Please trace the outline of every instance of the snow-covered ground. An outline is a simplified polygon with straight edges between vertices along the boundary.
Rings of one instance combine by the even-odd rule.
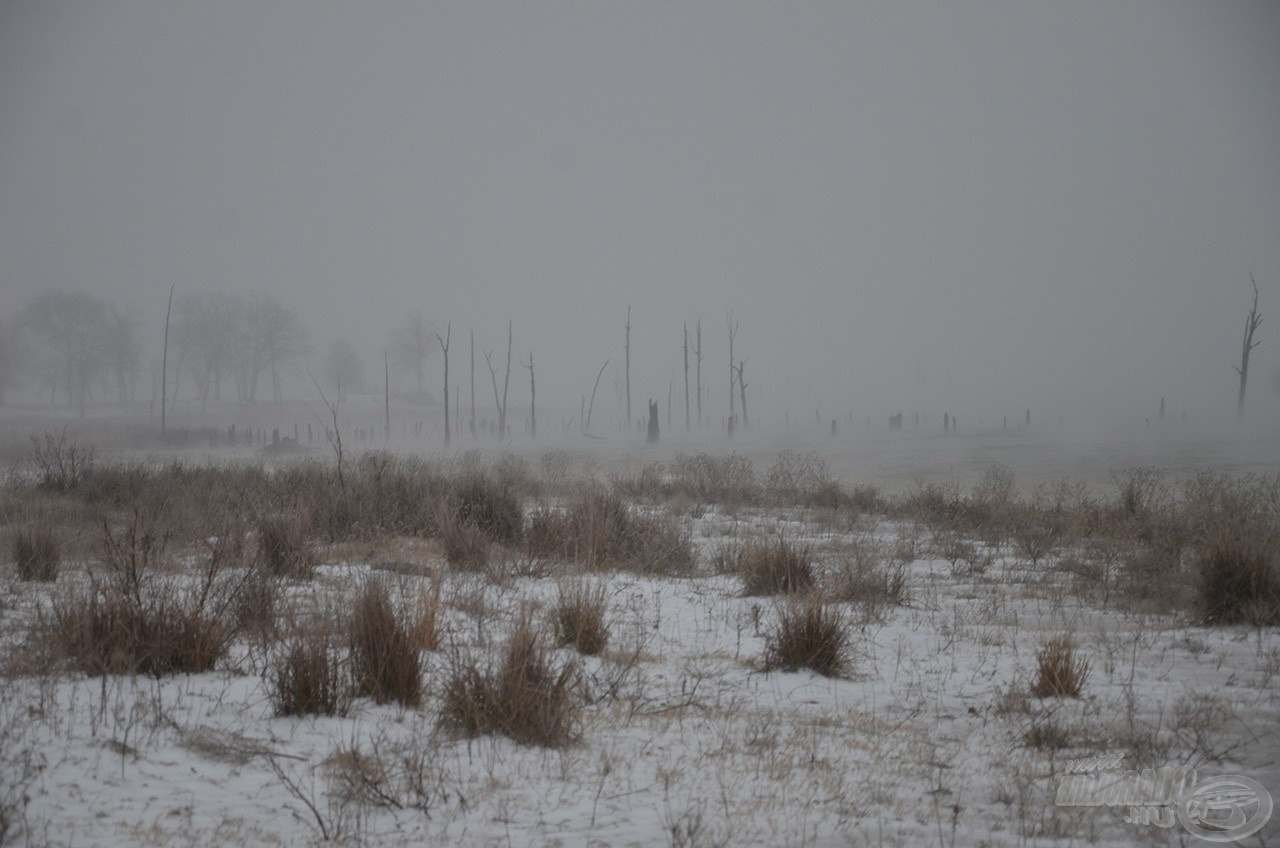
[[[1170,618],[1121,612],[1069,570],[997,555],[984,571],[936,558],[928,530],[864,518],[844,525],[766,510],[684,512],[701,555],[703,577],[673,579],[605,572],[611,641],[603,658],[581,658],[564,648],[556,656],[581,662],[590,702],[581,713],[578,742],[556,749],[522,746],[500,737],[461,738],[438,726],[442,685],[453,657],[494,655],[521,609],[546,617],[557,595],[555,578],[445,576],[442,651],[427,655],[424,703],[414,710],[359,701],[345,718],[275,718],[269,696],[262,649],[245,642],[213,673],[163,678],[89,677],[46,671],[6,679],[0,693],[3,787],[20,816],[14,826],[31,845],[310,845],[329,840],[352,845],[852,846],[1183,845],[1199,841],[1182,828],[1126,824],[1124,807],[1057,807],[1054,795],[1070,758],[1121,752],[1134,767],[1193,765],[1201,776],[1246,774],[1280,796],[1280,631],[1194,627]],[[823,563],[869,545],[905,564],[910,598],[902,607],[847,608],[853,631],[852,671],[843,679],[761,669],[760,659],[782,601],[742,596],[740,579],[707,569],[719,545],[783,531],[791,540],[811,542]],[[1091,667],[1082,698],[1031,698],[1026,693],[1043,639],[1070,631]],[[291,587],[297,603],[341,601],[373,570],[367,562],[329,562],[314,580]],[[8,644],[20,638],[49,589],[4,578],[0,617]],[[383,572],[395,590],[413,597],[417,578]],[[1275,844],[1276,821],[1240,844]]]

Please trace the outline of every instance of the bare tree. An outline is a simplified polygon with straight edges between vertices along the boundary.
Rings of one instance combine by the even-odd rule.
[[[176,286],[171,285],[166,314],[161,373],[161,433],[165,433],[166,425],[167,365],[168,346],[173,295]]]
[[[734,384],[735,380],[734,355],[733,350],[734,342],[738,329],[737,322],[734,321],[730,310],[727,317],[729,341],[729,393],[730,399],[729,432],[732,433],[736,417]]]
[[[475,347],[474,330],[471,330],[470,335],[470,414],[469,427],[472,438],[475,439],[477,434],[476,429],[475,394]]]
[[[447,448],[451,439],[449,405],[449,389],[448,372],[449,360],[448,356],[451,337],[451,322],[447,323],[446,337],[442,338],[436,332],[436,337],[443,352],[444,370],[445,425],[444,440]]]
[[[698,419],[700,429],[703,424],[703,416],[702,403],[703,397],[701,381],[701,365],[703,360],[701,319],[699,317],[696,322],[696,345],[695,349],[696,369],[697,421]]]
[[[101,371],[103,360],[101,353],[107,309],[106,303],[87,293],[52,290],[36,296],[23,311],[23,323],[33,331],[51,355],[49,360],[55,368],[48,372],[52,395],[60,381],[65,389],[68,406],[77,406],[83,416],[92,380]]]
[[[364,363],[352,344],[344,339],[334,339],[328,348],[323,365],[323,374],[326,380],[335,391],[337,401],[344,400],[348,392],[357,391],[364,386]]]
[[[391,360],[395,362],[398,372],[414,372],[417,396],[422,397],[425,393],[424,377],[426,364],[433,346],[430,343],[432,339],[430,328],[423,318],[419,309],[406,325],[398,328],[391,334],[389,350]]]
[[[15,387],[26,363],[27,351],[20,330],[21,324],[17,320],[0,323],[0,405],[4,405],[6,389]]]
[[[506,414],[511,362],[512,342],[512,324],[509,319],[507,356],[502,395],[499,397],[496,378],[496,370],[493,365],[491,358],[493,351],[485,352],[486,362],[491,372],[491,377],[496,405],[498,413],[498,438],[505,438],[506,432]]]
[[[243,361],[237,361],[237,352],[242,341],[248,307],[245,301],[226,294],[214,292],[184,298],[179,307],[178,340],[180,348],[179,363],[187,366],[201,398],[202,410],[206,409],[211,392],[214,400],[221,400],[221,386],[227,378],[236,376],[238,364],[243,375]],[[243,400],[243,380],[241,384]]]
[[[261,343],[266,352],[267,366],[271,376],[273,402],[280,403],[284,400],[280,372],[294,370],[305,356],[311,355],[312,347],[310,331],[301,321],[296,312],[287,308],[272,298],[264,296],[257,301],[258,320],[262,328]],[[256,392],[256,382],[252,391]]]
[[[323,389],[313,375],[308,371],[310,377],[321,397],[322,401],[330,412],[333,430],[331,431],[321,418],[312,409],[312,414],[317,418],[336,456],[337,475],[341,492],[345,495],[344,456],[344,450],[342,442],[338,417],[339,400],[330,401],[325,394]]]
[[[530,437],[536,439],[537,431],[536,404],[536,389],[534,369],[534,361],[532,352],[530,351],[528,367],[530,374],[531,402],[530,423]]]
[[[747,409],[747,403],[745,391],[747,384],[744,380],[743,375],[745,363],[745,359],[739,361],[737,368],[737,373],[739,388],[739,397],[741,402],[742,416],[742,425],[743,429],[749,428],[749,421]]]
[[[691,424],[690,419],[689,390],[689,340],[686,320],[683,326],[683,356],[686,421],[686,434],[690,431]]]
[[[594,404],[594,400],[600,379],[609,363],[607,359],[599,371],[596,378],[591,395],[591,400],[586,412],[586,416],[583,422],[583,435],[590,435],[590,423]]]
[[[1238,409],[1238,417],[1243,418],[1250,357],[1251,351],[1260,343],[1253,340],[1254,334],[1262,319],[1258,311],[1258,288],[1251,272],[1250,279],[1254,292],[1252,307],[1247,317],[1242,343],[1240,366],[1234,368],[1239,376]]]
[[[625,327],[625,339],[624,343],[625,359],[625,376],[626,398],[627,428],[629,431],[632,426],[632,418],[630,380],[630,340],[631,324],[630,319],[631,309],[630,304],[627,309],[627,319]]]
[[[142,356],[142,350],[136,331],[136,323],[128,314],[109,306],[104,325],[101,349],[105,365],[115,385],[119,402],[122,407],[126,406],[132,389],[136,386],[136,379]]]

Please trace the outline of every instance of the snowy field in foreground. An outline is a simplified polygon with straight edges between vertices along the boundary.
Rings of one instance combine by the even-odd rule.
[[[850,615],[856,621],[852,672],[844,679],[758,669],[779,601],[743,597],[737,577],[656,578],[606,573],[611,642],[605,657],[581,659],[593,702],[581,713],[580,742],[558,750],[519,746],[503,738],[461,739],[436,727],[448,655],[493,652],[521,607],[531,603],[544,616],[557,595],[555,580],[449,575],[444,586],[444,652],[429,654],[421,709],[358,703],[347,718],[273,718],[261,651],[244,644],[215,673],[162,679],[49,675],[7,680],[0,701],[6,768],[25,769],[25,824],[35,845],[312,845],[328,838],[359,845],[786,845],[953,846],[1193,844],[1187,831],[1125,824],[1123,808],[1058,808],[1053,799],[1068,758],[1123,751],[1150,765],[1195,765],[1202,777],[1244,773],[1280,794],[1280,633],[1273,629],[1189,627],[1166,618],[1116,612],[1067,569],[1001,557],[980,573],[934,557],[926,529],[861,520],[850,526],[808,523],[772,509],[686,516],[704,564],[727,542],[781,531],[828,559],[871,544],[906,564],[909,603]],[[1092,667],[1082,700],[1024,696],[1045,637],[1070,630]],[[291,589],[302,600],[346,599],[371,568],[363,562],[323,565],[317,578]],[[47,590],[10,582],[1,611],[11,638]],[[399,592],[416,593],[415,578],[388,574]],[[1245,845],[1277,836],[1275,821]]]

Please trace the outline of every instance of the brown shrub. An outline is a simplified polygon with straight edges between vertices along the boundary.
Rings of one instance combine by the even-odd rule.
[[[607,597],[604,583],[598,583],[593,586],[583,581],[575,581],[560,585],[557,603],[553,613],[553,620],[557,647],[572,646],[583,655],[599,655],[607,645],[609,633],[605,620]]]
[[[813,552],[809,546],[796,545],[782,538],[773,541],[752,543],[742,556],[740,575],[744,584],[744,594],[748,596],[801,593],[810,591],[814,586],[815,582],[812,564]]]
[[[1274,556],[1265,550],[1253,547],[1238,539],[1223,539],[1212,545],[1200,555],[1198,562],[1198,585],[1197,608],[1203,623],[1215,625],[1246,624],[1262,627],[1280,625],[1280,570]]]
[[[294,636],[283,650],[275,652],[269,672],[269,693],[276,716],[313,715],[346,715],[350,707],[349,685],[340,657],[334,649],[327,634],[320,630]]]
[[[60,547],[51,525],[37,521],[17,530],[11,539],[11,552],[16,564],[19,580],[51,582],[56,581],[61,561]]]
[[[808,668],[821,675],[829,677],[843,676],[850,668],[851,630],[848,619],[837,606],[824,604],[815,599],[788,603],[780,608],[777,627],[766,638],[764,665],[765,670],[797,671],[801,668]]]
[[[352,674],[359,694],[373,698],[380,705],[395,700],[406,706],[416,706],[421,700],[421,662],[413,637],[397,616],[385,584],[376,578],[367,579],[355,603],[349,631]]]
[[[582,704],[577,664],[569,661],[557,669],[552,663],[551,654],[527,612],[518,621],[509,639],[500,665],[483,669],[474,662],[457,658],[445,689],[442,721],[469,736],[503,734],[519,743],[553,747],[568,743],[576,737],[576,720]]]
[[[1080,698],[1090,670],[1088,658],[1076,657],[1074,642],[1069,635],[1050,638],[1037,653],[1037,677],[1030,689],[1031,696],[1039,698],[1052,697],[1065,697]]]
[[[269,574],[280,577],[295,578],[306,578],[311,576],[318,561],[318,557],[310,541],[310,523],[303,515],[289,515],[265,517],[259,522],[257,539],[259,560]]]

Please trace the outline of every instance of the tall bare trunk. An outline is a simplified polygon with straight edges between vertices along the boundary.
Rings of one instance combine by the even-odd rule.
[[[444,372],[445,428],[444,437],[445,445],[448,446],[451,440],[449,396],[449,382],[448,378],[449,368],[449,362],[448,358],[451,335],[451,322],[447,322],[446,336],[442,339],[437,332],[436,337],[442,349],[444,362]]]
[[[162,360],[161,385],[161,432],[165,434],[166,426],[167,373],[167,356],[172,300],[175,286],[171,285],[166,314]]]
[[[1242,341],[1241,364],[1235,368],[1239,376],[1238,407],[1238,416],[1243,419],[1250,354],[1253,348],[1259,344],[1253,340],[1254,334],[1262,319],[1258,312],[1258,288],[1251,272],[1250,278],[1254,291],[1254,295],[1252,307],[1247,317],[1244,335]]]

